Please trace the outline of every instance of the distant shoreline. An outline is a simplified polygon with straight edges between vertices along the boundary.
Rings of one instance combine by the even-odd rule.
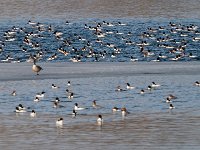
[[[120,76],[153,75],[168,75],[166,74],[172,75],[176,74],[181,75],[200,75],[200,62],[193,62],[91,62],[71,63],[67,62],[51,63],[38,63],[43,69],[38,76],[32,70],[32,63],[0,63],[0,70],[1,72],[0,77],[0,81],[4,81],[27,80],[32,80],[55,79],[62,79],[86,77],[93,77]]]

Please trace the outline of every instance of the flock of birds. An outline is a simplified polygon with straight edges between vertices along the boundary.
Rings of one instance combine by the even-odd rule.
[[[13,26],[7,29],[7,28],[0,31],[0,62],[21,62],[30,61],[29,58],[33,57],[38,60],[43,61],[70,61],[74,62],[89,61],[149,61],[180,61],[199,60],[198,49],[200,45],[200,33],[199,26],[194,24],[183,25],[179,23],[174,23],[170,22],[164,25],[151,26],[147,24],[137,25],[130,22],[125,23],[118,21],[109,22],[107,21],[96,21],[80,24],[82,23],[75,23],[66,21],[64,24],[55,25],[46,23],[34,22],[29,20],[26,25],[21,27]]]
[[[30,110],[32,109],[29,107],[25,107],[21,104],[17,105],[15,111],[17,113],[21,113],[30,112],[30,117],[36,117],[36,112],[33,108],[31,112]],[[156,89],[160,88],[161,85],[154,82],[152,82],[151,85],[147,86],[147,88],[143,89],[138,93],[142,95],[143,95]],[[80,111],[85,110],[87,111],[88,108],[86,107],[80,107],[78,103],[76,101],[73,108],[71,108],[72,112],[71,114],[73,118],[82,113],[79,113]],[[125,106],[121,108],[114,106],[112,109],[112,113],[121,112],[122,117],[124,118],[130,113]],[[165,98],[165,102],[170,105],[168,107],[170,110],[175,109],[175,106],[171,103],[178,98],[174,95],[170,94]],[[74,99],[74,93],[70,90],[71,82],[69,81],[67,83],[66,96],[71,102],[75,102],[71,100]],[[115,92],[121,92],[129,90],[134,90],[136,87],[130,85],[130,83],[126,83],[126,88],[121,88],[121,86],[117,86],[115,90]],[[46,92],[42,91],[41,93],[37,93],[33,101],[36,103],[40,102],[45,96]],[[51,101],[53,103],[52,106],[54,108],[60,108],[65,107],[59,103],[61,102],[58,96],[57,98],[56,96],[55,100]],[[92,105],[91,107],[98,110],[104,108],[103,106],[97,104],[96,100],[94,100],[92,101]],[[102,114],[98,114],[97,119],[96,118],[97,125],[103,125],[103,116]],[[59,126],[63,126],[64,122],[64,118],[63,117],[59,117],[55,122],[56,125]],[[58,89],[61,87],[54,85],[56,84],[52,84],[51,87],[53,89]],[[197,82],[194,82],[194,86],[200,87],[200,83],[199,81],[195,81]],[[17,96],[17,94],[16,90],[11,93],[12,96]]]
[[[15,26],[3,32],[2,36],[0,36],[0,61],[10,63],[29,62],[33,62],[32,70],[38,75],[43,68],[35,63],[39,61],[70,61],[74,62],[89,61],[153,61],[157,62],[162,61],[199,60],[198,49],[200,41],[200,33],[198,25],[191,24],[187,25],[176,24],[171,22],[164,26],[152,27],[147,27],[146,29],[142,29],[139,34],[136,28],[128,23],[114,22],[108,22],[104,21],[100,22],[94,22],[90,25],[86,24],[83,25],[67,22],[62,26],[56,26],[29,21],[25,27],[17,27]],[[160,87],[161,85],[154,82],[145,89],[141,89],[140,94],[145,94],[146,92]],[[123,117],[130,113],[126,107],[119,108],[114,106],[111,111],[115,112],[120,111]],[[72,109],[72,116],[76,118],[77,112],[88,108],[80,107],[77,102]],[[166,103],[169,103],[169,110],[176,108],[172,105],[172,100],[178,98],[172,94],[166,97]],[[30,108],[19,104],[14,111],[17,113],[22,113],[27,112]],[[125,90],[131,90],[136,88],[128,83],[127,82],[126,89],[123,89],[118,85],[115,91],[117,92],[121,92]],[[35,95],[34,102],[39,102],[44,96],[46,92],[42,92]],[[67,88],[66,93],[68,99],[74,99],[74,93]],[[53,102],[53,107],[57,108],[61,107],[59,98],[57,97]],[[103,118],[102,114],[99,114],[96,121],[98,125],[103,125]],[[64,119],[61,117],[56,120],[56,125],[61,126],[63,125]],[[94,108],[101,108],[102,106],[97,105],[96,101],[94,99],[92,106]],[[36,117],[36,110],[32,110],[29,115],[32,117]],[[52,83],[52,89],[58,89],[59,87]],[[194,84],[199,87],[200,84],[197,80]],[[16,91],[13,91],[11,95],[16,96]],[[71,85],[70,80],[67,85]]]

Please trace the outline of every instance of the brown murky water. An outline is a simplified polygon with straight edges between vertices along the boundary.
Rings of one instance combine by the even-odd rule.
[[[60,18],[69,19],[92,18],[123,18],[121,17],[130,18],[150,18],[154,17],[175,18],[200,18],[200,4],[198,0],[175,0],[177,1],[171,0],[166,1],[164,0],[113,0],[62,0],[53,1],[51,0],[44,1],[36,0],[0,0],[0,18],[10,18],[14,19],[25,18],[35,19],[40,18]]]

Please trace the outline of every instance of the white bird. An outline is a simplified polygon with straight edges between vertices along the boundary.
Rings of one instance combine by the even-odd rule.
[[[71,85],[71,81],[68,81],[67,85],[70,86]]]
[[[40,93],[37,93],[35,97],[41,98],[44,97],[45,92],[44,91]]]
[[[198,81],[197,81],[193,84],[196,86],[200,86],[200,82]]]
[[[57,89],[61,87],[54,85],[56,84],[52,84],[52,89]]]
[[[79,107],[77,102],[76,104],[75,102],[74,109],[75,111],[82,110],[86,109],[85,108]]]
[[[152,82],[151,87],[156,88],[154,87],[159,87],[161,85],[159,84],[154,83],[156,82]]]
[[[135,87],[130,85],[129,83],[125,83],[127,84],[126,88],[129,89],[134,89]]]
[[[103,124],[103,120],[102,115],[98,115],[97,122],[98,125],[102,125]]]
[[[17,113],[21,113],[26,112],[26,108],[21,105],[23,104],[20,104],[16,107],[15,112]]]
[[[113,107],[112,109],[112,113],[113,112],[121,111],[121,108],[115,107]]]
[[[16,96],[16,91],[14,90],[11,94],[12,96]]]
[[[31,113],[30,112],[30,117],[36,117],[36,113],[33,109]]]
[[[141,89],[140,94],[144,94],[145,93],[144,89]]]
[[[73,108],[72,117],[76,117],[77,113]]]
[[[41,100],[36,96],[34,100],[34,102],[39,102]]]
[[[56,122],[57,127],[58,126],[62,126],[63,124],[63,120],[64,122],[63,118],[59,118]]]
[[[175,107],[171,104],[170,103],[169,109],[174,109]]]

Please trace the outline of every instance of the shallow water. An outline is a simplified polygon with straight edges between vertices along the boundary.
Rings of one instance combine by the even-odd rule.
[[[152,150],[159,149],[179,149],[186,150],[191,149],[200,150],[200,134],[199,87],[193,85],[195,81],[199,81],[200,77],[198,63],[200,55],[199,51],[200,41],[193,42],[192,38],[200,36],[194,32],[183,31],[188,36],[182,36],[181,30],[176,34],[171,34],[169,23],[173,22],[179,27],[185,28],[193,24],[198,27],[195,31],[199,32],[200,4],[198,0],[171,0],[167,1],[159,0],[154,1],[144,0],[131,1],[127,0],[122,1],[116,0],[86,0],[82,1],[76,0],[71,1],[61,0],[54,1],[24,0],[17,1],[13,0],[0,0],[0,46],[3,50],[0,54],[0,61],[5,60],[8,55],[23,62],[27,60],[30,54],[36,54],[42,50],[43,56],[39,62],[46,62],[49,57],[57,52],[58,48],[63,45],[63,39],[70,39],[73,45],[64,47],[70,54],[65,57],[59,53],[57,59],[52,61],[57,63],[47,64],[41,63],[44,68],[39,77],[32,75],[31,66],[23,63],[17,64],[0,64],[0,134],[0,149],[88,149],[148,149]],[[164,31],[174,39],[179,41],[186,40],[187,46],[184,52],[185,56],[179,59],[180,63],[171,64],[171,59],[162,59],[165,65],[145,64],[132,64],[127,67],[118,62],[129,62],[131,56],[141,61],[149,62],[156,59],[159,53],[165,54],[169,58],[174,58],[177,54],[172,54],[163,47],[159,47],[155,39],[165,37]],[[106,59],[99,59],[100,63],[96,64],[83,64],[79,66],[66,63],[64,67],[56,62],[69,62],[70,58],[79,54],[72,51],[72,47],[80,49],[86,45],[86,41],[79,41],[78,36],[84,37],[90,42],[95,52],[107,51]],[[116,25],[112,27],[104,25],[102,31],[114,31],[113,35],[107,35],[103,40],[103,44],[112,43],[122,50],[114,59],[110,57],[113,49],[95,43],[96,37],[93,31],[85,29],[85,24],[94,28],[98,23],[103,24],[103,20]],[[150,44],[146,49],[155,52],[154,56],[144,58],[136,44],[142,41],[141,34],[148,31],[149,26],[158,30],[161,25],[165,30],[160,30],[150,38],[145,38]],[[60,31],[64,33],[61,39],[57,40],[51,32],[44,31],[40,33],[35,26],[27,24],[28,20],[41,23],[46,30],[49,25],[53,25],[53,31]],[[32,37],[32,42],[40,42],[41,47],[37,49],[23,43],[23,39],[30,31],[45,37],[40,38]],[[139,94],[141,88],[145,89],[153,81],[162,85],[157,88],[147,92],[143,95]],[[71,114],[75,102],[88,109],[79,112],[75,119]],[[130,114],[122,118],[121,112],[111,113],[114,106],[127,108]],[[164,101],[170,93],[178,97],[173,102],[175,109],[169,110],[169,104]],[[20,103],[27,107],[27,112],[20,114],[14,112],[15,107]],[[35,94],[44,90],[46,94],[39,103],[33,102]],[[118,92],[114,91],[119,84],[124,90],[128,81],[135,89]],[[62,108],[53,108],[52,102],[56,97],[60,97]],[[7,39],[3,33],[12,30],[13,26],[17,27],[16,34]],[[74,99],[68,100],[65,91],[67,87],[74,92]],[[102,114],[104,121],[103,126],[97,126],[96,121],[98,114]],[[64,118],[64,126],[56,127],[55,122],[59,116]],[[83,62],[94,62],[94,58],[81,57]],[[102,108],[96,109],[91,106],[94,99]],[[31,118],[29,114],[33,108],[37,114],[36,118]],[[52,83],[61,87],[57,90],[50,87]],[[133,45],[126,45],[124,38],[133,42]],[[188,58],[190,52],[197,56],[196,58]],[[71,87],[66,86],[68,79],[72,82]],[[10,95],[13,90],[18,91],[16,96]],[[126,24],[125,26],[117,25],[119,21]],[[28,52],[23,52],[21,48],[26,48]],[[173,44],[169,41],[161,44]],[[20,32],[20,28],[24,28],[24,32]],[[122,31],[123,35],[115,34]],[[109,68],[109,62],[114,62]],[[133,35],[128,36],[129,30]],[[88,51],[81,54],[87,55]],[[91,48],[88,45],[87,50]]]
[[[73,149],[100,149],[104,148],[111,149],[118,147],[125,149],[129,149],[134,147],[138,149],[171,149],[189,149],[187,148],[199,149],[199,139],[200,131],[198,128],[200,115],[198,99],[199,95],[199,87],[193,85],[195,81],[199,79],[199,73],[189,67],[185,74],[174,73],[172,67],[168,66],[170,70],[166,70],[165,73],[157,74],[154,69],[147,74],[143,72],[130,74],[125,73],[117,74],[121,70],[114,70],[112,76],[103,71],[100,76],[95,74],[88,68],[88,75],[71,76],[63,75],[66,78],[58,79],[54,79],[20,80],[16,81],[10,80],[1,82],[1,106],[0,117],[1,121],[0,126],[2,130],[0,147],[10,149],[19,148],[23,149],[48,148],[52,148],[66,149],[66,147]],[[77,118],[73,118],[71,114],[75,102],[88,109],[78,112]],[[130,113],[127,116],[123,117],[120,112],[112,113],[113,106],[122,107],[126,107]],[[169,104],[165,102],[166,98],[170,93],[178,97],[172,102],[176,109],[169,110]],[[14,108],[20,103],[27,107],[28,112],[20,114],[14,112]],[[125,90],[127,81],[136,88],[120,92],[114,91],[119,84]],[[45,91],[45,97],[39,102],[32,102],[37,92]],[[153,81],[160,84],[161,86],[150,91],[146,90],[148,85]],[[53,101],[56,97],[60,97],[62,108],[53,108]],[[103,126],[97,126],[96,121],[98,114],[102,114],[104,121]],[[64,125],[61,127],[56,127],[55,122],[59,116],[64,118]],[[68,99],[65,92],[67,88],[75,93],[72,100]],[[33,108],[37,113],[37,118],[32,118],[28,115]],[[98,105],[102,106],[102,108],[92,108],[92,100],[96,100]],[[52,89],[50,85],[53,83],[61,87],[58,89]],[[17,96],[11,96],[10,94],[15,88],[17,91]],[[180,71],[185,68],[180,64],[175,65]],[[147,92],[142,95],[139,93],[142,88]],[[71,80],[71,87],[67,86],[67,80]],[[153,68],[160,68],[155,63]],[[190,66],[195,66],[195,62],[194,64]]]

